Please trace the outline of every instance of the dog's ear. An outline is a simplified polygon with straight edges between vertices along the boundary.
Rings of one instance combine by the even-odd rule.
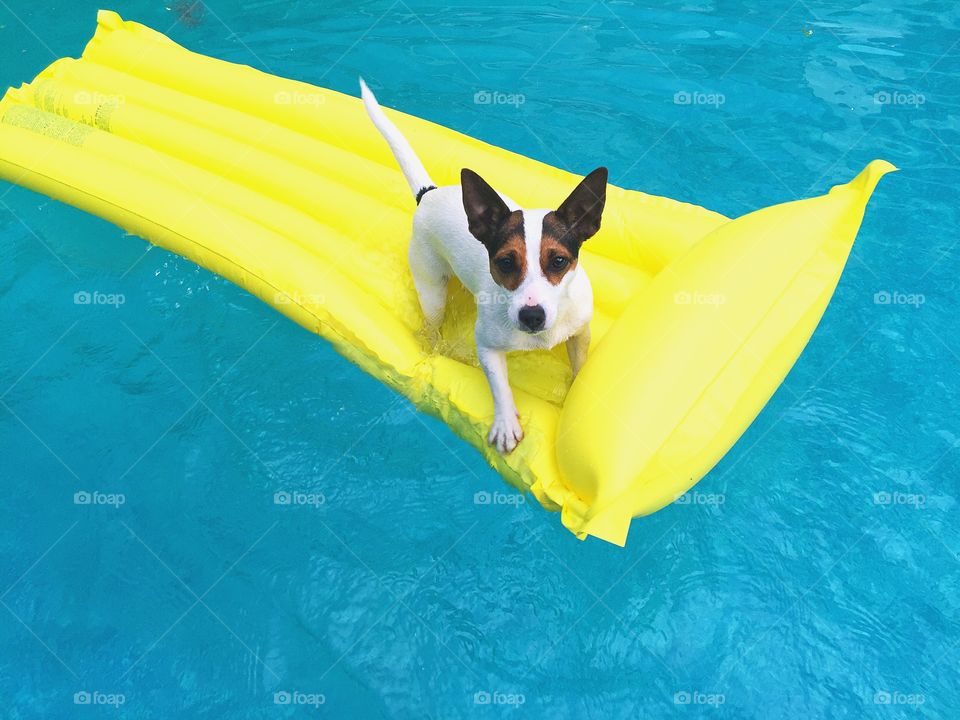
[[[568,236],[572,236],[575,241],[581,243],[593,236],[600,229],[602,212],[604,208],[608,173],[606,167],[599,167],[587,175],[557,209],[556,214],[568,229]]]
[[[463,203],[468,220],[468,225],[470,233],[490,249],[497,229],[510,213],[508,206],[491,186],[476,173],[464,167],[461,171],[461,180]]]

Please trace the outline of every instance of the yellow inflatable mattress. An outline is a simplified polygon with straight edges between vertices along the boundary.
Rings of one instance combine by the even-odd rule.
[[[632,518],[659,510],[692,487],[732,446],[776,390],[807,342],[833,294],[874,186],[893,166],[879,159],[825,196],[769,207],[733,220],[700,207],[610,186],[601,232],[585,244],[580,260],[593,284],[596,305],[591,356],[573,385],[564,348],[509,356],[510,377],[526,436],[514,452],[504,457],[486,444],[493,403],[473,348],[474,301],[461,286],[453,289],[440,347],[428,346],[420,334],[421,316],[406,259],[414,202],[388,148],[365,115],[360,99],[189,52],[158,32],[101,10],[97,30],[80,59],[56,60],[31,83],[8,91],[0,104],[0,177],[81,208],[224,276],[332,343],[341,354],[446,423],[512,484],[531,493],[548,509],[561,511],[562,523],[579,537],[594,536],[623,545]],[[580,177],[414,117],[387,110],[438,184],[457,184],[461,167],[469,167],[526,207],[556,207]]]

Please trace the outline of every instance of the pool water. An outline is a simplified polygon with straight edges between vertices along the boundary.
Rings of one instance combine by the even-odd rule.
[[[626,2],[451,5],[440,2],[217,2],[206,5],[127,2],[114,8],[200,52],[355,94],[358,73],[377,86],[382,102],[577,173],[605,163],[616,184],[701,204],[733,216],[767,205],[825,192],[880,156],[903,168],[880,184],[835,297],[805,353],[763,413],[688,501],[634,522],[627,548],[577,540],[530,498],[517,495],[449,430],[343,360],[329,346],[236,287],[98,219],[20,188],[0,183],[0,670],[0,716],[8,718],[543,717],[954,718],[960,703],[960,573],[957,272],[960,10],[948,2],[719,2],[687,0],[645,10]],[[78,54],[92,32],[97,4],[83,0],[48,8],[21,0],[0,2],[0,87],[27,81],[57,56]]]

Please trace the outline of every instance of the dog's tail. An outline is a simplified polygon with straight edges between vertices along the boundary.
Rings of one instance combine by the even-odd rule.
[[[367,112],[376,127],[386,140],[404,175],[418,203],[425,192],[436,187],[427,173],[422,163],[407,140],[384,113],[377,100],[362,78],[359,78],[361,94]]]

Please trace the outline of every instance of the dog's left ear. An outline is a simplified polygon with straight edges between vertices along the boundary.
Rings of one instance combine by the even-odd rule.
[[[468,231],[492,252],[494,248],[495,234],[499,226],[510,214],[510,209],[496,191],[478,174],[467,168],[462,168],[461,173],[462,199],[468,222]]]
[[[555,212],[568,229],[568,235],[572,235],[575,240],[581,243],[593,236],[600,229],[602,212],[604,208],[608,173],[607,168],[599,167],[587,175],[560,206]]]

